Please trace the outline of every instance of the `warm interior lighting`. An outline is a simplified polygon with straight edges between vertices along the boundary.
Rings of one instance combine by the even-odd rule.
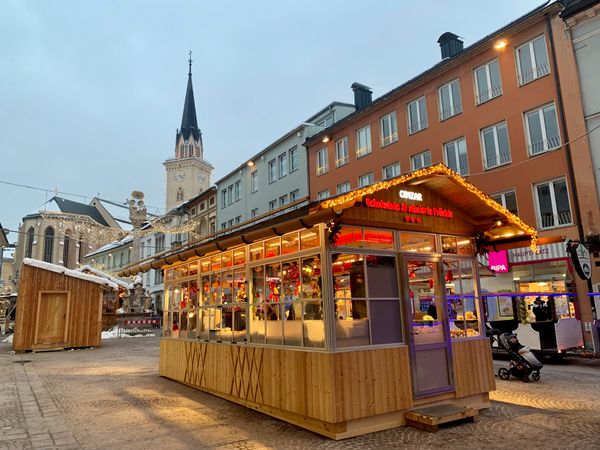
[[[330,137],[326,135],[326,136],[323,137],[322,142],[324,143],[328,143],[330,141]]]
[[[495,42],[494,47],[497,50],[501,50],[505,48],[507,46],[507,42],[505,39],[501,39]]]

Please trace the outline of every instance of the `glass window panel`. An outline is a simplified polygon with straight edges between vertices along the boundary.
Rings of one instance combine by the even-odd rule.
[[[458,238],[457,243],[457,250],[459,255],[472,256],[474,251],[473,247],[473,243],[472,239],[468,238]]]
[[[367,273],[368,293],[369,299],[378,298],[399,298],[398,289],[396,261],[395,257],[389,256],[382,256],[368,255],[366,257]]]
[[[528,44],[518,49],[518,54],[520,69],[521,80],[521,84],[533,80],[533,69],[530,48]]]
[[[203,259],[200,263],[201,272],[203,273],[211,271],[210,270],[210,260],[208,259]]]
[[[453,110],[452,114],[456,114],[462,111],[461,100],[460,88],[460,84],[458,80],[456,80],[450,85],[452,96],[452,103]]]
[[[265,343],[266,325],[265,314],[262,305],[254,305],[250,307],[250,317],[249,321],[250,329],[250,341],[254,343]]]
[[[273,263],[265,266],[265,275],[266,301],[274,303],[275,302],[280,302],[281,298],[281,263]]]
[[[369,248],[384,249],[394,249],[394,235],[393,231],[389,230],[378,229],[374,229],[364,228],[364,243],[365,247]]]
[[[320,240],[319,231],[318,227],[313,227],[315,228],[300,231],[300,250],[305,250],[311,248],[320,247]]]
[[[536,76],[538,77],[549,73],[547,52],[544,37],[540,37],[540,38],[533,41],[534,54],[535,58],[535,63],[537,70]]]
[[[211,274],[211,288],[210,293],[211,297],[210,304],[219,304],[221,299],[221,276],[219,273]]]
[[[298,232],[295,232],[284,235],[282,238],[282,254],[288,254],[293,253],[298,251],[299,241]]]
[[[448,117],[452,115],[452,111],[451,108],[452,106],[450,98],[450,86],[445,86],[440,89],[440,93],[442,112],[441,116],[443,119]]]
[[[544,139],[543,140],[542,127],[539,112],[538,110],[527,114],[527,120],[529,133],[530,137],[530,141],[531,153],[535,154],[545,150]]]
[[[287,313],[291,305],[291,302],[299,300],[300,296],[300,287],[301,283],[300,268],[299,264],[297,260],[293,260],[291,261],[286,261],[282,263],[282,292],[286,313]]]
[[[198,271],[198,261],[197,261],[190,263],[188,271],[188,276],[190,276],[197,275]]]
[[[353,254],[332,254],[332,270],[334,289],[334,296],[336,299],[351,298],[366,298],[365,283],[365,276],[364,272],[363,255]]]
[[[303,323],[304,333],[304,347],[322,348],[324,347],[325,339],[325,331],[324,324],[321,313],[317,314],[313,311],[320,311],[321,307],[317,302],[309,302],[305,304],[305,314]]]
[[[431,235],[421,234],[417,234],[401,233],[401,247],[402,251],[413,252],[435,252],[435,236]]]
[[[233,266],[233,261],[232,252],[226,252],[221,255],[222,261],[222,268],[228,268]]]
[[[221,303],[233,303],[233,272],[228,271],[221,273]]]
[[[211,257],[211,269],[212,271],[216,271],[221,269],[221,259],[220,255],[215,256]]]
[[[516,197],[516,193],[514,192],[509,192],[504,194],[505,204],[505,208],[509,210],[511,213],[516,214],[518,213],[517,206]]]
[[[416,102],[409,104],[409,116],[410,122],[409,126],[410,130],[410,133],[413,133],[419,130],[418,110],[418,106]]]
[[[301,285],[302,298],[306,299],[315,298],[321,298],[321,291],[322,287],[321,282],[321,267],[319,255],[315,255],[317,256],[302,259],[302,272],[301,277],[302,287]]]
[[[284,323],[284,345],[289,346],[302,346],[303,340],[302,310],[302,302],[295,302],[285,305],[286,309],[285,313],[286,317]]]
[[[496,146],[495,142],[493,129],[492,128],[483,131],[484,146],[486,162],[486,167],[493,167],[499,164],[496,155]]]
[[[177,267],[177,277],[179,278],[186,277],[188,273],[188,268],[187,264],[184,264]]]
[[[233,253],[233,263],[235,266],[240,265],[245,263],[245,252],[244,248],[240,248],[242,249],[234,250]]]
[[[362,247],[363,243],[362,228],[356,227],[342,226],[339,231],[337,235],[333,244],[335,246],[341,246]]]
[[[491,91],[492,98],[501,94],[501,81],[500,76],[499,65],[498,61],[493,61],[488,65],[492,92]]]
[[[547,143],[547,148],[554,148],[560,144],[559,132],[558,128],[556,112],[554,105],[548,107],[543,110]]]
[[[264,266],[260,266],[252,268],[252,290],[251,303],[260,303],[265,301],[265,283]]]
[[[442,236],[441,240],[442,242],[442,253],[447,254],[458,254],[457,238],[452,236]]]
[[[265,243],[261,242],[256,244],[252,244],[249,249],[250,256],[250,260],[252,261],[256,261],[260,260],[264,258],[264,244]]]
[[[478,102],[483,102],[489,99],[490,95],[488,83],[487,78],[486,67],[481,67],[475,71],[475,75],[476,79],[478,94]]]
[[[564,224],[571,223],[571,218],[569,202],[566,183],[565,181],[556,181],[553,183],[554,187],[554,194],[555,196],[557,213],[558,213],[559,224]]]
[[[500,124],[502,125],[497,126],[497,136],[499,148],[500,158],[500,163],[502,164],[508,162],[510,159],[509,141],[508,140],[507,128],[505,124]]]
[[[371,328],[372,344],[385,344],[402,342],[401,318],[400,311],[400,302],[397,298],[393,300],[373,300],[369,301],[369,309]]]
[[[419,108],[420,121],[420,125],[419,129],[422,129],[427,128],[428,125],[425,98],[421,98],[418,102]]]
[[[538,200],[542,224],[542,227],[547,227],[554,226],[554,217],[551,197],[549,184],[543,184],[537,186]]]
[[[269,258],[281,255],[281,238],[277,237],[276,238],[270,239],[266,241],[265,242],[265,258]]]
[[[456,147],[455,142],[451,142],[451,143],[446,144],[446,159],[448,167],[449,167],[457,172],[459,172],[459,164],[456,155]]]

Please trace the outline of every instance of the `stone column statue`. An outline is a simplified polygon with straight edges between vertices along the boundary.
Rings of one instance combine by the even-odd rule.
[[[130,194],[132,198],[128,200],[129,212],[129,216],[133,229],[133,239],[131,257],[131,263],[135,263],[144,255],[140,255],[140,232],[143,225],[147,220],[147,210],[144,204],[144,194],[140,191],[134,191]]]

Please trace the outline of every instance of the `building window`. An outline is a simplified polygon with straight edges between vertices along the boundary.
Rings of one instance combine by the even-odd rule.
[[[209,206],[213,206],[215,203],[215,197],[213,196],[214,197],[210,197],[209,202]]]
[[[228,188],[228,192],[227,197],[228,205],[231,205],[233,202],[233,185],[230,185]]]
[[[380,118],[381,140],[381,147],[385,146],[397,141],[398,139],[397,123],[396,116],[396,112],[394,111]]]
[[[54,238],[54,230],[52,227],[48,227],[45,231],[44,236],[44,261],[47,262],[52,263],[53,248]]]
[[[232,227],[234,223],[234,221],[235,220],[231,219],[229,220],[228,221],[228,227]]]
[[[255,208],[251,210],[251,217],[254,218],[258,216],[258,213],[259,209],[257,208]]]
[[[274,159],[268,162],[268,179],[269,183],[274,183],[277,179],[276,164],[276,160]]]
[[[541,229],[549,228],[572,224],[572,220],[567,185],[565,179],[552,180],[554,181],[535,184],[534,187],[537,201],[538,213],[538,223]]]
[[[555,105],[551,104],[535,110],[525,113],[526,132],[529,152],[530,155],[536,155],[556,148],[560,146],[560,138]]]
[[[223,229],[223,230],[227,228],[227,223],[225,222],[224,221],[221,225],[221,229]]]
[[[401,163],[397,162],[390,165],[383,167],[383,179],[390,179],[396,177],[400,175],[400,164]]]
[[[444,144],[444,153],[446,165],[453,170],[463,176],[468,175],[469,171],[466,141],[464,137]]]
[[[287,153],[284,153],[278,156],[278,166],[279,178],[281,178],[287,175],[288,171],[288,157]]]
[[[344,137],[336,142],[336,167],[339,167],[349,163],[349,159],[348,138]]]
[[[290,173],[298,169],[299,167],[298,155],[298,151],[297,147],[293,147],[293,148],[289,150],[290,168]]]
[[[327,148],[323,148],[317,152],[316,165],[316,172],[317,176],[328,172],[328,152]]]
[[[241,215],[239,215],[235,217],[235,224],[239,224],[241,221]]]
[[[474,70],[474,76],[476,87],[476,101],[478,105],[499,96],[502,95],[502,85],[500,75],[499,64],[498,60],[494,60],[479,67]]]
[[[279,206],[282,207],[288,203],[288,196],[287,194],[282,196],[279,199]]]
[[[358,186],[360,187],[364,187],[369,185],[373,183],[374,182],[374,178],[373,171],[369,173],[358,177]]]
[[[319,127],[323,127],[326,128],[330,126],[334,123],[334,119],[333,114],[330,114],[325,117],[319,120],[315,125]]]
[[[32,258],[34,239],[34,228],[30,227],[27,232],[27,236],[25,256],[27,258]]]
[[[276,199],[269,202],[269,211],[271,211],[277,208],[277,199]]]
[[[223,189],[221,192],[222,199],[221,200],[221,208],[225,208],[227,205],[227,189]]]
[[[182,188],[180,187],[179,187],[176,194],[176,201],[183,201],[184,197],[184,192]]]
[[[205,202],[202,202],[199,207],[200,212],[201,211],[204,211],[206,206]]]
[[[62,257],[64,267],[68,267],[69,256],[70,244],[70,238],[66,233],[63,240],[63,259]]]
[[[367,154],[371,153],[371,144],[370,125],[368,125],[356,131],[356,151],[357,159]]]
[[[155,249],[157,253],[159,253],[165,250],[165,235],[161,233],[155,236]]]
[[[297,189],[291,192],[290,193],[290,202],[292,203],[298,200],[299,196],[299,189]]]
[[[146,258],[145,257],[145,244],[146,243],[142,242],[140,244],[140,255],[139,253],[140,259]]]
[[[241,198],[241,180],[237,180],[234,185],[234,191],[235,201],[239,201]]]
[[[163,283],[164,280],[163,273],[162,269],[158,268],[156,269],[154,269],[154,284],[158,284]]]
[[[257,191],[258,189],[258,173],[256,169],[255,171],[251,172],[250,176],[251,186],[251,192],[253,193]]]
[[[431,152],[428,150],[411,156],[411,170],[415,170],[426,167],[431,165]]]
[[[425,97],[422,97],[408,104],[407,108],[408,112],[408,133],[413,134],[428,127],[427,114],[425,99]]]
[[[348,192],[351,190],[350,183],[348,182],[347,182],[337,185],[336,192],[338,194],[343,194]]]
[[[490,169],[505,164],[510,163],[511,159],[509,143],[506,123],[503,122],[481,130],[481,138],[483,149],[484,169]]]
[[[462,112],[462,108],[460,88],[459,80],[457,79],[446,84],[439,88],[440,120],[445,120]]]
[[[550,73],[550,69],[544,34],[528,42],[517,48],[517,59],[519,84],[522,85],[526,84]]]
[[[330,197],[330,192],[327,188],[327,190],[325,190],[318,192],[317,197],[318,200],[322,200],[326,199]]]
[[[509,191],[503,192],[490,195],[491,198],[512,213],[518,215],[517,203],[516,198],[516,193],[513,189]]]

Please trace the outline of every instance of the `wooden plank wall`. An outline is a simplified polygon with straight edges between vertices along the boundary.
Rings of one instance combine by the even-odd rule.
[[[454,341],[452,345],[454,374],[456,393],[457,398],[488,392],[496,389],[494,375],[490,343],[489,339],[477,339],[475,340]]]
[[[412,391],[408,350],[406,347],[338,353],[307,352],[282,349],[220,344],[171,339],[162,339],[161,344],[159,374],[163,376],[216,394],[249,406],[260,407],[264,406],[329,423],[337,423],[406,409],[412,407]]]
[[[13,340],[13,350],[18,351],[32,350],[34,344],[39,295],[39,291],[70,291],[70,297],[67,327],[67,338],[66,347],[78,347],[99,346],[101,342],[101,334],[102,318],[101,314],[102,288],[99,284],[34,267],[22,264],[16,314],[15,332]]]

